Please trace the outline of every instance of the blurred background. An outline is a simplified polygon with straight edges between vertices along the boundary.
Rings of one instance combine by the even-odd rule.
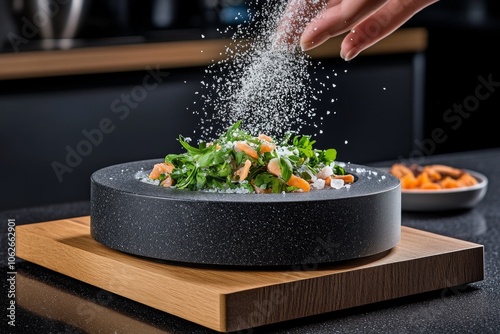
[[[56,203],[88,200],[92,172],[113,164],[153,158],[162,158],[165,154],[179,152],[178,135],[191,136],[198,125],[200,116],[192,112],[200,106],[200,81],[208,80],[205,69],[224,49],[224,44],[238,25],[249,25],[249,16],[258,14],[265,1],[223,0],[178,1],[174,0],[0,0],[0,171],[3,176],[0,198],[0,211]],[[315,102],[323,132],[316,137],[319,147],[334,147],[339,151],[338,160],[360,164],[382,161],[489,148],[500,146],[500,137],[493,116],[500,108],[500,50],[500,4],[494,0],[442,0],[418,14],[401,29],[393,44],[372,53],[367,52],[349,63],[340,60],[334,46],[321,52],[321,64],[311,73],[330,87],[321,100]],[[416,48],[403,48],[400,44],[412,44],[410,39],[423,34],[403,34],[414,29],[425,32],[425,47],[415,40]]]

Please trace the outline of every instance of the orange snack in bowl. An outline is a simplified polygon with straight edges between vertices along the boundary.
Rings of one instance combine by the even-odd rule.
[[[431,166],[425,166],[423,169],[423,173],[427,173],[429,177],[432,181],[437,181],[442,179],[442,175],[434,168]]]
[[[458,188],[459,186],[458,181],[449,176],[446,176],[441,182],[440,180],[440,185],[444,188],[448,189],[453,188]]]
[[[421,188],[419,189],[432,190],[442,189],[440,185],[436,183],[432,182],[428,182],[423,184],[419,187]]]
[[[461,175],[457,181],[460,187],[461,186],[471,186],[477,184],[478,182],[473,176],[468,173],[464,173],[462,176]]]
[[[417,186],[417,180],[413,174],[408,174],[406,175],[400,179],[401,181],[401,185],[402,189],[415,189]]]
[[[421,186],[428,183],[432,183],[431,179],[430,179],[428,174],[426,171],[422,171],[417,177],[417,182],[416,186],[419,188],[423,187]]]
[[[409,166],[401,163],[396,163],[390,168],[390,173],[400,179],[402,189],[415,189],[428,190],[451,189],[470,186],[477,184],[478,182],[472,175],[464,170],[445,165],[437,164],[422,166],[414,164]]]
[[[411,169],[408,167],[402,164],[393,164],[393,165],[391,168],[390,173],[397,177],[397,178],[402,179],[406,176],[409,175],[414,176],[414,175]]]

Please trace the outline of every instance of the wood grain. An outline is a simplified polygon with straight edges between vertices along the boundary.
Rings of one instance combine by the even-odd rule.
[[[68,50],[30,51],[14,53],[0,53],[0,80],[86,74],[131,71],[144,71],[148,68],[162,68],[166,69],[205,66],[225,58],[226,47],[231,48],[231,40],[225,39],[206,39],[202,40],[136,44],[77,48]],[[364,55],[421,52],[427,48],[427,31],[422,28],[401,29],[362,53]],[[341,37],[336,37],[319,47],[309,52],[312,57],[319,58],[339,58]]]
[[[215,330],[221,332],[234,331],[362,305],[478,281],[484,279],[484,246],[402,226],[402,239],[396,247],[386,253],[375,256],[307,270],[298,270],[294,268],[275,270],[245,270],[206,268],[163,263],[133,256],[110,249],[96,242],[89,235],[89,216],[18,226],[16,230],[17,236],[17,253],[19,257],[60,273]]]

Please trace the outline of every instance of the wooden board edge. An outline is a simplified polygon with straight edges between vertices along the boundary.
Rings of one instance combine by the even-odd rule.
[[[226,313],[218,308],[225,305],[219,294],[204,290],[200,291],[194,291],[192,286],[181,287],[182,283],[165,280],[161,275],[142,272],[133,266],[127,266],[117,261],[79,249],[66,244],[60,240],[55,240],[36,233],[36,229],[29,229],[29,225],[16,226],[16,245],[17,257],[91,285],[146,305],[220,332],[225,332],[225,319],[221,318]],[[185,294],[186,289],[190,291],[191,307],[186,307]],[[155,285],[148,286],[148,281],[154,281]],[[67,265],[77,261],[78,266]],[[167,301],[162,298],[167,295],[171,299]],[[140,291],[134,287],[141,286]]]
[[[425,237],[447,243],[446,252],[401,262],[390,262],[373,267],[363,268],[364,276],[382,285],[370,286],[371,291],[376,290],[383,295],[372,294],[369,300],[354,297],[340,304],[334,304],[339,300],[344,300],[350,295],[345,291],[357,291],[357,286],[366,289],[367,284],[356,278],[360,271],[339,272],[272,285],[220,295],[215,293],[211,301],[206,301],[206,290],[201,291],[199,298],[207,303],[211,316],[207,318],[205,310],[198,310],[201,319],[193,318],[191,310],[183,313],[175,309],[159,307],[150,301],[128,295],[121,290],[110,287],[101,281],[107,282],[113,278],[100,276],[101,282],[95,282],[93,277],[89,278],[85,271],[104,257],[93,253],[78,273],[70,272],[66,268],[58,266],[72,260],[68,254],[75,251],[74,247],[40,233],[45,228],[67,223],[74,224],[71,228],[80,235],[87,235],[91,217],[84,216],[34,224],[17,226],[18,257],[79,280],[138,302],[158,309],[220,332],[236,331],[264,325],[357,306],[478,281],[484,279],[484,249],[482,245],[408,227],[402,226],[402,234],[413,233],[421,238]],[[414,286],[416,290],[391,290],[394,284],[387,286],[382,284],[401,271],[406,273],[415,273],[420,280],[412,281],[407,286]],[[436,268],[442,271],[435,283],[436,276],[418,276],[422,272],[426,272],[421,268]],[[325,299],[325,291],[338,296],[332,300]],[[80,249],[78,258],[84,258],[90,254]],[[116,259],[107,259],[107,264],[120,265]],[[186,304],[180,304],[178,309],[186,309]],[[464,271],[464,262],[471,271]],[[398,280],[411,280],[407,277],[399,277]],[[177,286],[181,292],[187,287]],[[305,296],[303,290],[313,292]],[[131,283],[135,281],[132,277],[128,277]],[[310,305],[306,310],[304,305]],[[120,272],[115,268],[113,272]]]
[[[363,276],[359,277],[359,272],[345,272],[334,275],[325,276],[235,293],[227,296],[227,331],[239,331],[280,322],[346,309],[354,307],[451,287],[480,281],[484,279],[484,248],[480,244],[475,247],[404,262],[392,263],[382,266],[366,268],[363,272]]]

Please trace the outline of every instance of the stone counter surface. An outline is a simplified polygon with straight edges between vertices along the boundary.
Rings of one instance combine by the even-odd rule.
[[[418,163],[442,163],[479,172],[487,176],[489,180],[488,190],[484,199],[474,208],[469,210],[446,212],[422,212],[416,213],[402,212],[402,225],[484,245],[485,259],[485,277],[483,281],[389,301],[272,325],[244,331],[248,333],[459,333],[498,333],[500,326],[500,205],[500,148],[428,157]],[[7,235],[9,219],[19,225],[64,218],[89,215],[89,202],[73,203],[0,212],[1,249],[0,253],[2,297],[0,301],[2,333],[215,333],[210,330],[179,318],[126,299],[30,263],[18,259],[15,264],[16,276],[15,290],[31,291],[34,300],[25,308],[17,306],[15,310],[15,330],[8,326],[9,305],[11,288],[8,272]],[[392,162],[379,162],[372,166],[388,166]],[[106,268],[94,268],[97,272]]]

